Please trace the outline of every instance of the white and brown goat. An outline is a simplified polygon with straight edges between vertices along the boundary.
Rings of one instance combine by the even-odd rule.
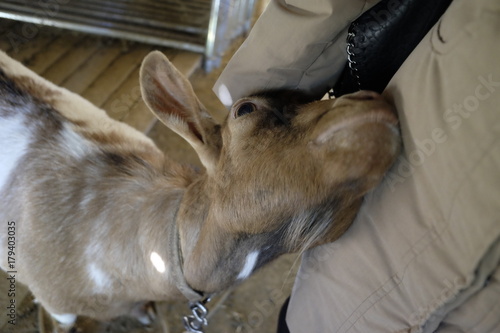
[[[165,157],[150,139],[126,125],[110,119],[104,112],[80,97],[43,79],[2,53],[0,58],[0,266],[7,271],[7,222],[14,221],[16,228],[16,269],[18,279],[27,285],[46,310],[61,323],[71,325],[77,315],[106,319],[133,312],[147,301],[176,299],[191,291],[211,293],[225,289],[283,253],[301,250],[337,239],[348,228],[357,212],[364,194],[375,186],[395,159],[399,145],[396,116],[390,106],[376,93],[362,92],[331,100],[295,105],[284,94],[258,95],[237,101],[221,126],[213,120],[196,97],[190,84],[160,52],[152,52],[144,61],[141,71],[141,84],[144,100],[160,120],[192,145],[206,170],[201,171],[177,163]],[[186,292],[179,280],[185,281]]]

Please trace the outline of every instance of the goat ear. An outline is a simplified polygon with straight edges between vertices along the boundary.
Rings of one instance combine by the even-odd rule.
[[[144,101],[151,110],[163,123],[190,143],[197,153],[204,166],[209,170],[213,169],[218,158],[221,142],[220,127],[207,112],[196,96],[190,83],[160,51],[153,51],[145,57],[141,67],[140,76],[141,90]]]

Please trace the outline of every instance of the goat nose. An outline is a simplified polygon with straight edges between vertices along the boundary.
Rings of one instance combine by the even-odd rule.
[[[358,100],[372,100],[381,98],[381,95],[376,92],[372,91],[365,90],[361,90],[361,91],[356,92],[349,95],[348,98]]]

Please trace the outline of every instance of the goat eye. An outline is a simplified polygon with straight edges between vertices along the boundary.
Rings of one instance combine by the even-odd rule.
[[[255,104],[248,102],[244,102],[246,103],[243,103],[239,106],[238,107],[235,112],[235,117],[239,117],[244,115],[249,114],[256,110],[256,108]]]

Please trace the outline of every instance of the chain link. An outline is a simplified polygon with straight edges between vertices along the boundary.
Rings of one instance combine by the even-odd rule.
[[[200,301],[190,304],[190,308],[193,315],[185,316],[183,318],[183,322],[186,332],[193,333],[203,333],[203,327],[207,325],[208,323],[207,319],[208,311],[204,304],[210,300]]]

